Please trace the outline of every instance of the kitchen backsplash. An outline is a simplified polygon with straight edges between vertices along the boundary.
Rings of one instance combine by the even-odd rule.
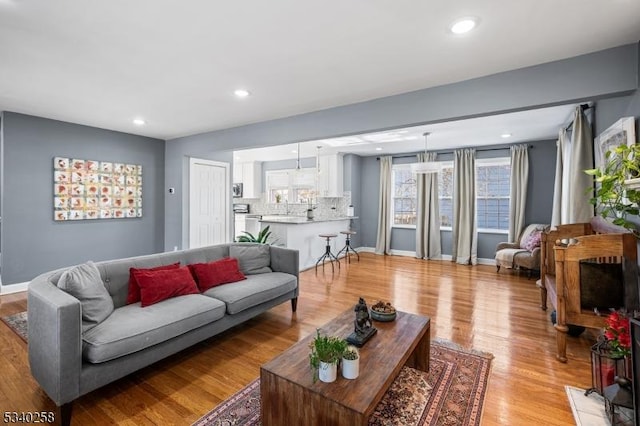
[[[234,203],[245,203],[250,205],[250,214],[271,215],[276,214],[280,215],[305,216],[308,208],[308,204],[288,204],[284,202],[278,203],[271,203],[261,199],[252,199],[234,198]],[[347,208],[351,203],[351,191],[346,191],[343,197],[329,198],[319,198],[313,202],[314,212],[315,219],[321,219],[337,217],[345,217],[347,214]]]

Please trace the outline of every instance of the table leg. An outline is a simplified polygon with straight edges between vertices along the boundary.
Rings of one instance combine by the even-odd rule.
[[[410,367],[415,368],[419,370],[427,372],[429,371],[430,352],[430,327],[418,342],[417,346],[412,353],[407,361],[406,365]]]

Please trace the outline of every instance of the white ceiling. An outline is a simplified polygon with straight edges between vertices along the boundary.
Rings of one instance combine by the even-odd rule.
[[[234,1],[194,0],[183,2],[164,0],[109,1],[47,0],[0,0],[0,109],[166,139],[303,113],[430,87],[565,58],[640,40],[640,0],[464,0],[454,1],[376,0],[272,1],[256,0]],[[453,36],[446,28],[458,17],[473,15],[481,20],[476,30],[466,36]],[[241,86],[253,94],[245,99],[234,98],[233,91]],[[143,117],[148,125],[138,128],[131,123],[134,117]]]
[[[303,142],[299,144],[301,158],[316,156],[317,154],[346,153],[354,153],[362,156],[411,153],[425,149],[424,133],[430,133],[426,141],[428,150],[445,150],[463,147],[474,147],[516,143],[529,141],[556,140],[561,127],[566,126],[571,122],[577,104],[566,105],[512,113],[398,129],[384,132],[369,133],[355,136]],[[234,158],[236,162],[269,161],[297,158],[298,144],[288,144],[272,147],[235,151]],[[509,133],[507,139],[501,136]]]

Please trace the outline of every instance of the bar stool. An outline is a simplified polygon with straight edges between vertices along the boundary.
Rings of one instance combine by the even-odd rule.
[[[359,258],[359,254],[356,250],[352,248],[351,243],[351,236],[356,234],[356,231],[348,230],[346,231],[340,231],[341,234],[345,234],[346,235],[345,246],[336,254],[338,258],[343,251],[347,260],[350,264],[350,252],[354,253],[357,257],[358,261],[360,260]]]
[[[326,239],[326,250],[324,254],[320,257],[316,263],[315,268],[317,273],[317,267],[320,262],[322,262],[323,269],[324,271],[324,264],[326,259],[330,260],[332,268],[332,274],[334,270],[334,264],[333,266],[334,259],[340,268],[340,263],[338,259],[331,251],[331,247],[330,243],[331,239],[337,237],[337,234],[319,234],[319,237]]]

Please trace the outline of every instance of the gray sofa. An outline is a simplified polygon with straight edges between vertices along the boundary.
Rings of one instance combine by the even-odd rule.
[[[114,310],[107,318],[89,330],[83,332],[81,301],[57,287],[58,281],[67,268],[42,274],[30,282],[28,290],[28,353],[32,375],[57,406],[62,424],[70,424],[71,403],[77,398],[164,358],[224,331],[290,299],[292,311],[296,311],[298,291],[299,259],[298,251],[268,245],[267,263],[269,267],[247,276],[246,280],[214,287],[201,294],[193,294],[172,298],[144,308],[138,303],[126,305],[130,268],[148,268],[179,262],[183,265],[208,262],[228,256],[250,245],[233,243],[206,247],[95,263],[103,283],[113,301]],[[238,256],[241,272],[253,265],[254,259]]]

